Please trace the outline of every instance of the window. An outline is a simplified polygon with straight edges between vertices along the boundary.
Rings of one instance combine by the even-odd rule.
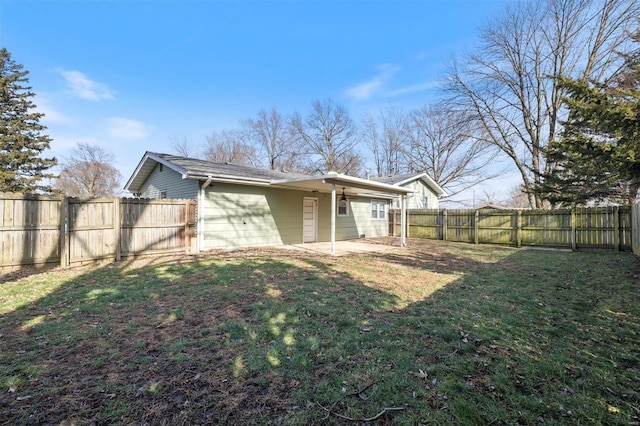
[[[337,217],[338,216],[345,216],[343,217],[349,216],[349,205],[348,200],[344,200],[338,199]]]
[[[166,190],[162,190],[161,192],[160,190],[160,198],[165,199],[167,198],[167,192]]]
[[[386,219],[386,201],[376,200],[372,200],[371,203],[371,218],[374,219]]]

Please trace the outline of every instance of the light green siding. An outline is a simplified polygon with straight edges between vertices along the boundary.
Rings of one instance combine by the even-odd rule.
[[[299,243],[302,239],[302,216],[303,198],[306,193],[295,191],[287,191],[261,187],[216,183],[206,189],[206,195],[203,208],[204,220],[204,245],[203,249],[277,245]]]
[[[182,179],[182,175],[174,170],[164,166],[162,171],[160,171],[160,164],[158,164],[141,187],[140,193],[142,198],[161,198],[161,191],[167,191],[166,198],[179,199],[188,199],[197,197],[199,185],[198,181],[187,179]]]
[[[351,208],[351,214],[353,215],[357,230],[356,238],[361,235],[365,235],[367,237],[375,237],[388,236],[388,202],[385,200],[380,200],[385,202],[385,212],[384,219],[371,219],[371,199],[367,198],[358,198],[350,200]]]
[[[420,179],[418,179],[401,186],[418,192],[410,194],[407,196],[406,205],[407,209],[439,209],[439,200],[435,193]],[[394,201],[394,208],[400,208],[398,201]]]
[[[203,250],[218,248],[229,248],[253,246],[265,246],[302,243],[303,233],[303,203],[305,197],[316,198],[318,202],[318,241],[330,241],[330,217],[331,201],[330,194],[316,193],[251,186],[216,183],[206,189],[206,194],[203,206],[204,221],[203,232]],[[357,238],[363,234],[367,237],[388,235],[388,220],[371,220],[370,215],[370,200],[365,198],[349,199],[350,206],[349,217],[336,217],[336,239],[340,240]]]

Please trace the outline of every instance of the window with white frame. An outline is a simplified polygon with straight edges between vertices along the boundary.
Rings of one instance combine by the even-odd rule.
[[[349,204],[347,199],[346,198],[342,199],[339,198],[337,204],[337,216],[345,217],[349,216]]]
[[[374,219],[386,219],[386,206],[387,202],[386,201],[378,200],[372,200],[371,203],[371,218]]]

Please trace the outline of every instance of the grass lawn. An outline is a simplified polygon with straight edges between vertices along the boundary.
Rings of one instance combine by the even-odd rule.
[[[572,424],[639,425],[640,421],[640,258],[627,253],[580,253],[522,250],[503,247],[410,240],[410,248],[375,254],[351,255],[338,258],[277,249],[251,250],[168,259],[148,259],[93,268],[71,268],[3,278],[0,288],[0,424],[367,424]]]

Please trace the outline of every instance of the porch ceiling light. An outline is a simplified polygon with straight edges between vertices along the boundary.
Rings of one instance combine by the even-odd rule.
[[[342,191],[343,189],[342,194],[340,200],[341,201],[346,201],[345,189],[343,186]]]

